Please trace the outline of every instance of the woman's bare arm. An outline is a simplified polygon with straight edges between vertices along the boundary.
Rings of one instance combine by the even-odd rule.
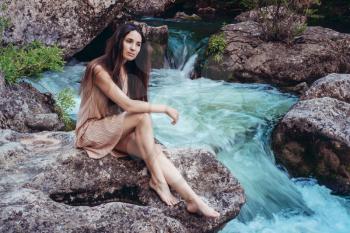
[[[161,104],[151,104],[147,102],[136,100],[130,99],[112,80],[109,74],[99,65],[95,66],[93,71],[94,75],[95,82],[99,89],[115,103],[123,109],[128,112],[140,113],[145,112],[149,113],[154,112],[166,113],[168,106]]]

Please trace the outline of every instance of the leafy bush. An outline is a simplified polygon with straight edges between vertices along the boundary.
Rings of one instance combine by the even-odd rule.
[[[63,121],[65,125],[65,129],[68,131],[70,130],[74,130],[74,124],[68,113],[70,111],[73,109],[75,103],[74,99],[73,90],[69,88],[65,88],[60,92],[56,96],[56,112],[57,110],[59,116]]]
[[[11,45],[4,47],[0,47],[0,69],[4,73],[5,79],[7,83],[15,83],[19,77],[24,76],[37,76],[44,71],[49,70],[58,71],[62,71],[64,65],[63,54],[62,49],[58,48],[56,45],[52,46],[46,46],[38,41],[34,41],[29,44],[21,48]]]
[[[219,33],[221,34],[216,34],[211,36],[209,40],[209,42],[207,50],[207,55],[209,56],[213,56],[214,61],[216,62],[220,62],[222,59],[223,53],[226,47],[226,43],[224,35],[224,33]]]
[[[244,5],[254,8],[256,12],[255,17],[255,21],[257,21],[262,30],[262,39],[269,41],[283,41],[287,43],[291,43],[295,37],[300,36],[304,32],[307,27],[306,21],[307,19],[307,14],[311,14],[315,11],[310,10],[310,6],[314,4],[320,4],[320,0],[244,0]]]

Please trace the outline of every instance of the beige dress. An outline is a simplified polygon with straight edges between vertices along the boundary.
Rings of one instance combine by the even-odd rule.
[[[94,82],[96,82],[91,67],[91,61],[87,66],[84,76],[87,77],[86,84],[81,93],[81,102],[77,118],[77,122],[75,130],[76,139],[75,144],[75,148],[80,148],[85,150],[90,158],[99,159],[110,153],[111,155],[119,158],[127,156],[128,154],[118,151],[115,148],[121,137],[123,129],[123,124],[126,112],[121,110],[116,104],[109,107],[108,104],[108,98],[98,87]],[[127,94],[127,85],[124,85],[123,92]]]

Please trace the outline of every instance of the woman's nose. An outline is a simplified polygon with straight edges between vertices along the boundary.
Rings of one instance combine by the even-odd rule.
[[[134,44],[131,45],[131,50],[135,50],[136,49],[136,45]]]

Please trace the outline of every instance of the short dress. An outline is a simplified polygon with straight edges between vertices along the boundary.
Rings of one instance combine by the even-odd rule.
[[[81,102],[77,118],[77,122],[75,130],[75,147],[85,150],[90,158],[100,159],[109,154],[118,158],[128,156],[128,154],[117,150],[115,147],[120,140],[123,132],[123,127],[126,111],[121,110],[116,104],[112,105],[108,104],[109,99],[98,87],[95,83],[93,71],[92,62],[87,65],[84,77],[87,79],[81,93]],[[122,89],[124,93],[128,94],[127,85]]]

